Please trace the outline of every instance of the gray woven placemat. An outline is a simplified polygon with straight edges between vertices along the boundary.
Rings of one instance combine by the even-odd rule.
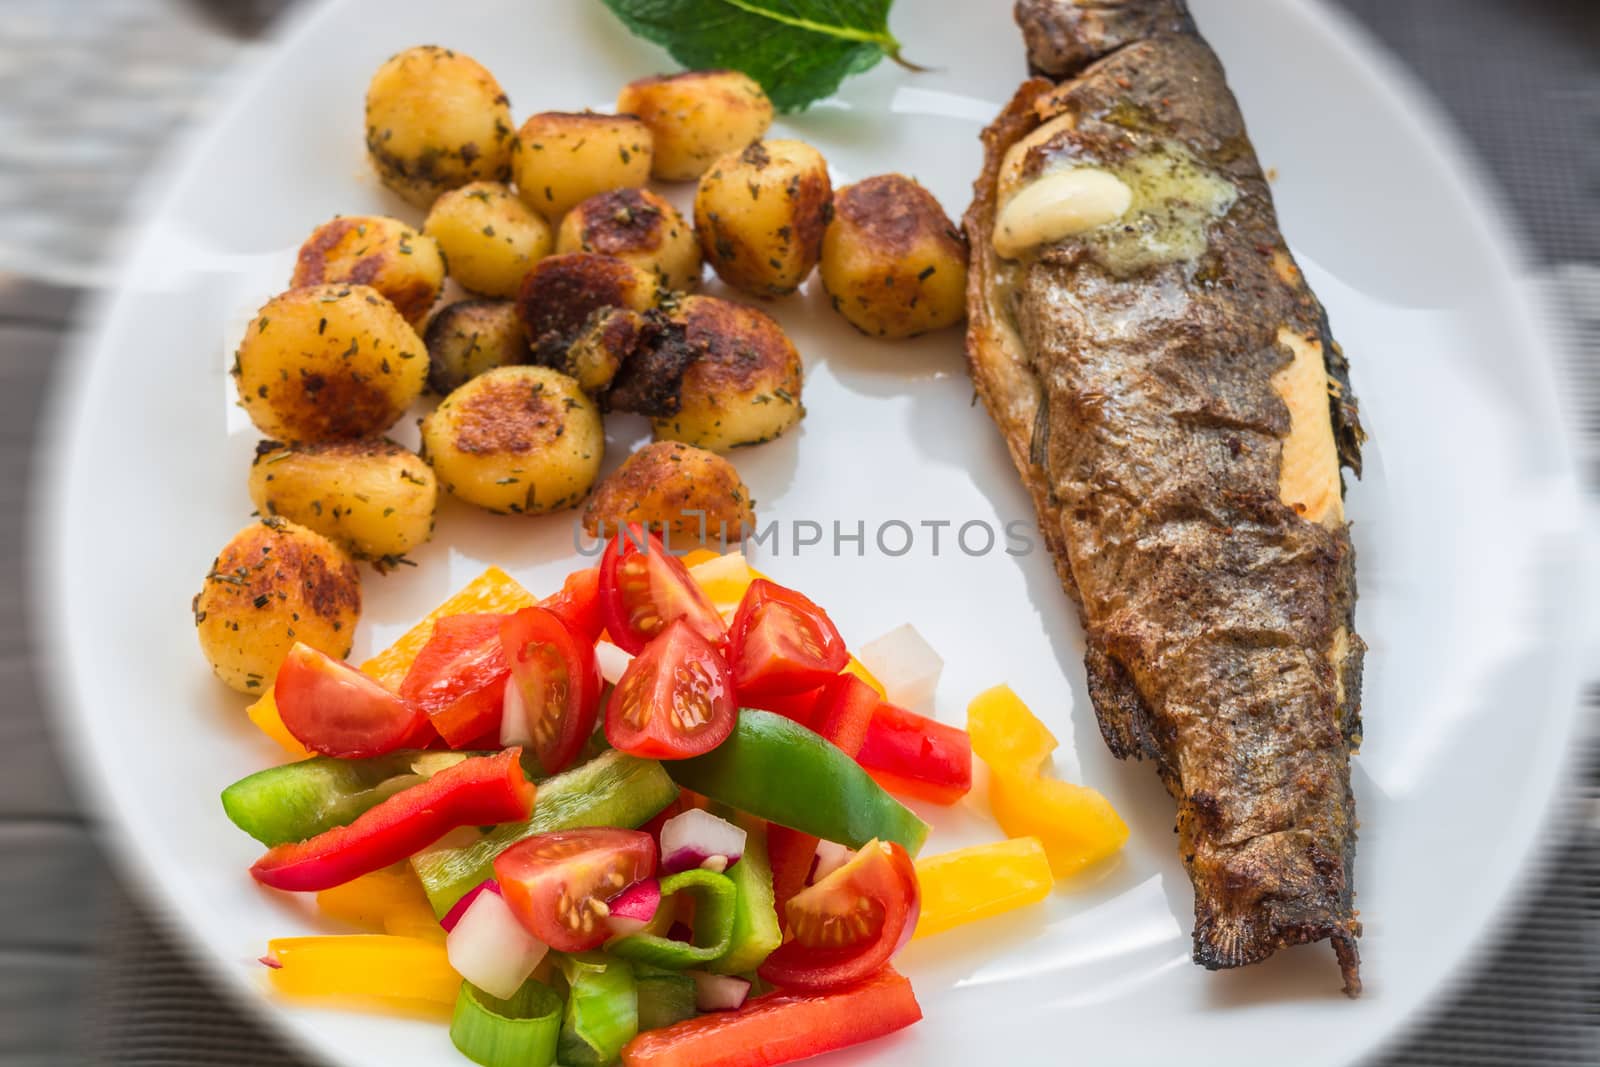
[[[0,101],[0,268],[29,269],[80,281],[91,279],[107,229],[117,219],[134,180],[167,131],[206,105],[205,89],[240,46],[226,30],[229,16],[256,17],[272,0],[0,0]],[[1600,439],[1600,180],[1595,155],[1600,121],[1600,3],[1590,0],[1341,0],[1433,88],[1476,147],[1551,269],[1547,289],[1553,305],[1568,308],[1571,389],[1591,446]],[[1600,1057],[1600,758],[1570,795],[1560,821],[1567,839],[1529,884],[1525,910],[1451,1001],[1384,1056],[1386,1065],[1598,1065]],[[134,901],[108,886],[99,924],[100,957],[88,1002],[62,1015],[83,1020],[59,1062],[158,1067],[210,1064],[293,1067],[302,1061],[250,1017],[219,997]],[[204,7],[225,18],[197,24],[193,14]]]

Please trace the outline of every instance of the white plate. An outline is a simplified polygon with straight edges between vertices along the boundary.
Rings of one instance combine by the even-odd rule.
[[[1133,828],[1124,857],[1035,911],[914,945],[903,958],[927,1013],[926,1023],[844,1061],[1150,1063],[1224,1051],[1237,1064],[1348,1064],[1375,1048],[1470,961],[1496,911],[1514,900],[1575,725],[1586,579],[1577,487],[1554,397],[1551,358],[1516,291],[1508,247],[1471,168],[1392,71],[1335,18],[1304,1],[1200,0],[1197,16],[1228,67],[1264,164],[1275,168],[1282,221],[1347,350],[1370,432],[1366,479],[1351,489],[1368,659],[1365,749],[1356,764],[1366,998],[1345,1001],[1327,945],[1302,948],[1238,973],[1208,974],[1188,962],[1192,896],[1174,850],[1171,806],[1149,767],[1118,764],[1103,750],[1083,688],[1080,632],[1045,554],[970,556],[920,523],[1032,519],[995,429],[972,398],[955,332],[898,345],[863,340],[831,316],[816,290],[772,306],[808,359],[807,418],[798,433],[735,457],[766,516],[785,524],[781,555],[764,565],[828,606],[852,642],[911,618],[947,659],[937,713],[957,721],[977,690],[1008,680],[1059,733],[1062,772],[1104,789]],[[518,112],[608,105],[621,82],[668,66],[661,53],[624,35],[595,2],[335,0],[306,13],[166,176],[126,270],[64,390],[39,544],[48,554],[40,590],[71,753],[100,807],[117,854],[170,913],[218,983],[333,1064],[457,1063],[441,1025],[283,1005],[267,998],[256,959],[268,938],[319,929],[304,901],[257,889],[245,872],[258,849],[222,817],[217,791],[277,755],[204,668],[187,608],[214,553],[250,515],[244,480],[256,435],[232,406],[227,353],[246,315],[287,281],[286,253],[331,214],[382,211],[417,218],[372,179],[363,158],[360,109],[366,79],[386,55],[416,42],[442,42],[477,56],[502,79]],[[959,215],[978,164],[977,132],[1023,76],[1021,44],[1003,4],[903,2],[894,21],[910,56],[939,70],[915,77],[887,64],[848,85],[840,98],[777,126],[822,148],[841,182],[892,169],[916,175]],[[376,649],[490,561],[544,592],[573,564],[566,520],[496,519],[449,505],[417,569],[365,579],[367,610],[356,653]],[[932,850],[998,836],[976,799],[936,816]],[[893,559],[876,551],[871,531],[896,518],[918,529],[916,550]],[[832,521],[868,528],[865,556],[830,551]],[[797,519],[822,523],[826,544],[794,554],[788,535]],[[611,465],[640,437],[640,423],[614,420]]]

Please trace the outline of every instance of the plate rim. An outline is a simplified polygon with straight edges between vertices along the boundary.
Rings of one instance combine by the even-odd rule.
[[[199,938],[151,857],[129,836],[108,832],[122,823],[93,735],[94,714],[67,662],[67,561],[52,533],[68,518],[67,481],[92,369],[108,342],[117,311],[135,293],[128,281],[153,232],[144,223],[169,215],[183,179],[193,172],[211,142],[231,126],[283,56],[298,49],[335,11],[364,0],[314,0],[290,9],[260,41],[243,45],[223,88],[221,107],[169,137],[136,187],[99,276],[109,280],[79,305],[45,402],[28,481],[35,506],[24,530],[24,559],[44,564],[25,578],[24,606],[38,625],[28,627],[29,653],[38,670],[47,727],[73,798],[89,801],[84,812],[96,844],[152,923],[181,946],[182,958],[251,1018],[317,1063],[339,1064],[316,1035]],[[1596,591],[1600,544],[1590,524],[1589,495],[1578,466],[1574,416],[1560,389],[1559,346],[1526,285],[1534,262],[1480,162],[1480,155],[1417,75],[1348,12],[1322,0],[1279,0],[1288,17],[1305,22],[1382,96],[1423,153],[1438,163],[1459,199],[1478,208],[1471,220],[1495,270],[1493,279],[1517,336],[1529,342],[1544,404],[1558,416],[1559,430],[1549,442],[1551,457],[1560,461],[1560,490],[1574,505],[1581,589]],[[1521,807],[1537,830],[1522,841],[1498,886],[1474,915],[1473,933],[1458,942],[1442,978],[1384,1026],[1351,1041],[1350,1065],[1392,1049],[1415,1033],[1480,972],[1460,962],[1503,938],[1511,923],[1532,905],[1533,893],[1519,901],[1512,890],[1530,873],[1543,885],[1550,865],[1543,862],[1563,840],[1549,816],[1578,771],[1585,742],[1600,734],[1600,722],[1585,712],[1584,687],[1597,673],[1583,664],[1583,652],[1594,645],[1596,612],[1574,593],[1570,609],[1586,624],[1560,644],[1565,675],[1559,688],[1571,697],[1555,710],[1563,744],[1543,789],[1524,789]]]

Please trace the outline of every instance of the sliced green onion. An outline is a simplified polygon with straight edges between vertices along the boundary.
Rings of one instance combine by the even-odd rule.
[[[755,970],[782,942],[782,933],[775,907],[773,877],[767,848],[765,827],[757,820],[718,806],[716,813],[735,822],[747,831],[746,843],[742,858],[725,872],[737,890],[729,947],[724,954],[707,964],[706,969],[719,974],[736,974]]]
[[[437,916],[444,916],[461,896],[493,875],[493,860],[505,849],[529,836],[556,830],[595,826],[636,827],[646,822],[676,798],[678,789],[657,761],[637,758],[617,751],[607,751],[591,761],[541,782],[532,818],[524,822],[504,824],[468,843],[440,842],[414,855],[411,860]]]
[[[460,1052],[474,1062],[489,1067],[548,1067],[555,1062],[559,1035],[562,1023],[562,1001],[553,991],[538,982],[529,980],[508,1000],[498,999],[466,982],[462,983],[450,1027],[451,1040]]]
[[[634,964],[638,1001],[638,1024],[641,1032],[666,1027],[696,1015],[696,987],[692,978],[684,974],[643,964]]]
[[[660,879],[662,902],[657,914],[670,916],[674,911],[668,900],[678,892],[691,893],[695,898],[693,942],[686,943],[663,936],[653,927],[617,940],[608,946],[610,952],[622,958],[675,970],[704,965],[724,955],[730,949],[738,892],[732,880],[724,875],[701,869],[690,869]]]
[[[627,963],[595,952],[562,956],[558,962],[570,988],[557,1045],[560,1062],[567,1067],[604,1067],[616,1060],[622,1047],[637,1034],[639,1029],[637,989],[632,967]]]

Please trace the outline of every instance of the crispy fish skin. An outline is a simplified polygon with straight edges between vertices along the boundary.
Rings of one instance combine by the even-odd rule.
[[[1089,4],[1019,0],[1033,68],[1071,78],[1028,80],[984,135],[986,159],[965,224],[972,251],[967,348],[971,373],[1033,498],[1064,587],[1078,604],[1086,628],[1089,689],[1105,741],[1118,758],[1152,759],[1177,804],[1180,850],[1195,889],[1194,958],[1213,970],[1256,962],[1289,945],[1330,939],[1351,996],[1360,990],[1352,880],[1356,833],[1348,759],[1360,740],[1359,699],[1363,645],[1353,630],[1354,556],[1342,510],[1340,464],[1359,473],[1360,424],[1343,357],[1279,230],[1269,191],[1221,67],[1177,0]],[[1149,220],[1170,207],[1178,229],[1199,237],[1192,254],[1122,255],[1105,229],[1049,243],[1016,262],[998,257],[991,238],[1004,189],[1064,166],[1096,166],[1118,173],[1154,157],[1223,182],[1215,212],[1196,221],[1185,205],[1148,199],[1112,227]],[[1327,447],[1302,466],[1331,487],[1324,507],[1299,501],[1284,459],[1320,434]],[[1287,381],[1299,358],[1314,359],[1312,389],[1327,385],[1326,417],[1318,394],[1296,406]]]

